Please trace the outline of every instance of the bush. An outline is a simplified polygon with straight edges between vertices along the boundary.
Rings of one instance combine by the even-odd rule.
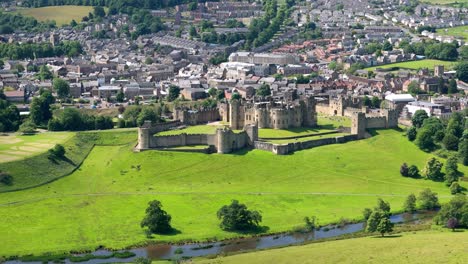
[[[408,170],[408,176],[412,178],[417,178],[421,175],[419,175],[419,170],[416,165],[411,165]]]
[[[461,186],[457,183],[459,182],[452,182],[450,187],[450,191],[452,195],[454,195],[460,193],[462,190]]]
[[[409,169],[407,164],[405,163],[403,163],[400,168],[400,173],[402,176],[407,177],[409,172]]]
[[[62,144],[56,144],[53,149],[49,149],[49,153],[52,157],[57,158],[64,158],[66,151]]]
[[[262,217],[258,211],[252,211],[248,210],[246,205],[240,204],[237,200],[233,200],[230,205],[226,205],[219,209],[217,213],[217,217],[222,220],[220,226],[223,230],[236,231],[244,231],[251,230],[257,228],[259,224],[262,220]]]
[[[409,141],[413,141],[415,140],[417,135],[417,131],[416,127],[413,126],[409,128],[407,132],[407,136]]]
[[[0,182],[6,185],[11,186],[13,183],[13,178],[10,174],[6,172],[0,171]]]
[[[19,130],[22,134],[31,134],[35,133],[36,127],[36,126],[32,121],[28,119],[24,123],[20,125]]]

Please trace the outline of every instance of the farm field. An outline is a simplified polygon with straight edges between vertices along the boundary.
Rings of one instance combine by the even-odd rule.
[[[399,168],[404,161],[422,168],[431,155],[421,151],[398,130],[379,130],[376,136],[369,139],[319,147],[282,156],[259,150],[239,152],[225,155],[147,151],[136,153],[132,151],[133,143],[119,146],[104,146],[112,132],[103,140],[95,139],[103,146],[95,146],[80,167],[70,175],[43,186],[21,191],[0,194],[0,213],[2,221],[0,255],[18,255],[91,249],[101,246],[112,248],[120,248],[143,243],[148,240],[139,225],[148,202],[157,198],[172,217],[172,224],[179,232],[167,236],[156,235],[151,241],[164,242],[232,238],[240,234],[221,231],[215,211],[235,198],[250,208],[261,211],[263,218],[262,224],[268,228],[268,232],[278,232],[290,230],[303,225],[304,216],[317,216],[319,224],[338,222],[341,218],[360,219],[362,208],[374,206],[378,197],[389,201],[393,211],[401,210],[405,197],[411,193],[418,193],[426,187],[438,193],[442,202],[450,199],[449,190],[443,183],[400,177]],[[467,175],[468,168],[460,165],[460,170]],[[461,182],[464,187],[468,187],[466,182]]]
[[[56,21],[57,26],[60,26],[64,24],[69,24],[73,19],[77,22],[81,22],[82,18],[88,15],[88,13],[93,11],[93,6],[81,6],[65,5],[63,6],[52,6],[36,8],[24,9],[19,10],[18,12],[26,16],[31,16],[35,18],[40,21],[52,20]]]
[[[460,27],[456,27],[444,29],[439,29],[438,28],[437,33],[441,35],[453,36],[457,37],[460,36],[462,37],[466,40],[468,40],[468,26],[458,26]],[[468,4],[468,1],[467,2]]]
[[[368,70],[375,71],[377,67],[378,68],[388,69],[389,68],[397,67],[401,69],[404,69],[417,70],[421,68],[427,68],[431,70],[433,70],[434,66],[437,65],[444,65],[447,71],[448,70],[453,69],[454,65],[455,67],[456,62],[448,61],[434,60],[430,59],[426,59],[424,60],[412,61],[397,63],[382,65],[375,67],[366,68],[366,70]]]
[[[37,154],[45,152],[56,144],[63,143],[74,135],[74,133],[68,132],[46,132],[33,135],[5,134],[0,136],[0,163],[23,159]]]
[[[424,0],[420,2],[423,2],[433,4],[446,5],[456,3],[461,3],[468,4],[468,0]]]
[[[193,263],[208,264],[227,264],[242,263],[246,264],[253,263],[257,264],[282,263],[401,263],[464,263],[468,257],[468,232],[459,232],[421,231],[414,233],[403,233],[390,237],[383,238],[377,237],[369,237],[331,241],[300,246],[296,246],[235,255],[226,257],[219,257],[214,259],[194,260]],[[427,243],[433,241],[437,243]]]

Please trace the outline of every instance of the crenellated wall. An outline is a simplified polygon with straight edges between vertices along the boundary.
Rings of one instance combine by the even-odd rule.
[[[221,120],[220,111],[220,110],[215,108],[213,109],[189,110],[187,109],[176,109],[174,113],[174,119],[179,120],[184,124],[189,125],[193,125],[202,124],[210,122],[217,121]]]

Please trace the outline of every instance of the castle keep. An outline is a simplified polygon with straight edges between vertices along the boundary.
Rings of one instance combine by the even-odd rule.
[[[229,103],[220,104],[220,115],[223,121],[229,123],[231,129],[240,129],[246,125],[253,124],[257,124],[259,128],[287,129],[294,127],[313,127],[317,125],[316,103],[314,97],[304,96],[297,100],[285,101],[272,101],[274,100],[256,102],[255,100],[246,102],[237,100],[233,100]]]

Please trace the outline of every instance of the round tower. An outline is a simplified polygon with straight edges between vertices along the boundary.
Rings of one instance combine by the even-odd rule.
[[[223,129],[219,128],[221,129],[217,129],[216,133],[217,137],[217,144],[216,149],[217,147],[217,152],[220,154],[230,153],[232,150],[230,142],[230,136],[231,130],[227,129]]]
[[[149,133],[149,129],[145,127],[139,127],[138,130],[138,140],[139,144],[138,145],[138,149],[141,150],[149,149],[150,147],[149,140],[150,142]]]

